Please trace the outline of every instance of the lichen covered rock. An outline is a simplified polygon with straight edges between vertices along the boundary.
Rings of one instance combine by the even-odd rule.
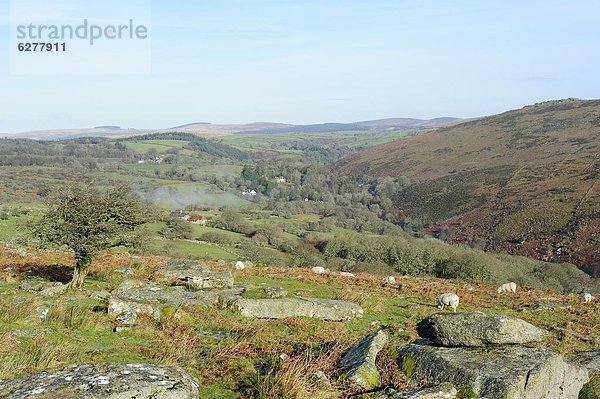
[[[291,298],[269,299],[243,299],[237,299],[224,301],[223,306],[227,307],[247,317],[273,319],[277,319],[301,316],[325,320],[338,321],[345,321],[362,317],[364,312],[361,307],[353,303],[345,301],[315,298]]]
[[[178,368],[143,364],[90,364],[86,365],[72,365],[59,370],[43,372],[10,380],[0,380],[0,399],[50,399],[54,398],[71,399],[197,399],[199,395],[199,385],[195,378]]]
[[[234,282],[233,275],[229,272],[216,272],[209,270],[205,263],[197,261],[177,260],[172,260],[161,267],[156,271],[154,276],[156,281],[169,285],[183,285],[193,290],[214,289],[233,288]]]
[[[399,349],[399,364],[409,379],[415,384],[432,383],[450,383],[456,387],[460,397],[473,397],[501,399],[576,399],[581,388],[588,380],[588,373],[585,368],[570,364],[560,354],[544,349],[508,346],[477,348],[453,348],[439,347],[418,343],[412,343]]]
[[[463,312],[461,313],[443,313],[435,314],[419,322],[417,326],[417,331],[420,337],[425,338],[438,345],[447,346],[481,346],[497,344],[520,344],[542,340],[548,333],[520,319],[511,317],[487,314],[482,312]]]
[[[381,330],[369,334],[348,351],[340,361],[339,366],[345,373],[347,379],[366,389],[370,389],[379,386],[379,373],[376,366],[376,359],[377,355],[384,346],[387,341],[387,334]]]

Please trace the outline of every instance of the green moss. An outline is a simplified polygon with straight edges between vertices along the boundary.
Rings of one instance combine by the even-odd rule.
[[[475,392],[469,387],[466,387],[459,389],[456,398],[459,399],[478,398],[478,394]]]
[[[582,389],[579,394],[579,399],[600,399],[600,375],[594,375],[588,383],[584,385]]]
[[[377,370],[373,371],[375,372],[370,372],[370,371],[363,368],[362,368],[358,370],[358,376],[361,380],[365,381],[365,385],[364,388],[369,389],[375,388],[379,386],[379,374]]]
[[[407,378],[411,379],[414,375],[416,366],[416,362],[415,361],[412,357],[408,356],[404,356],[402,359],[402,363],[401,367]]]

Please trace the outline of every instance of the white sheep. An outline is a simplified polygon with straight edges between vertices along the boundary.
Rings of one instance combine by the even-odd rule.
[[[508,283],[503,284],[499,287],[497,291],[500,295],[500,293],[505,293],[509,292],[516,293],[516,289],[517,287],[516,283],[512,282],[508,282]]]
[[[437,302],[437,307],[442,310],[443,310],[445,306],[450,306],[453,310],[453,312],[456,312],[456,310],[459,304],[459,298],[457,294],[451,293],[443,293],[439,298]]]
[[[384,284],[392,285],[396,284],[396,280],[394,276],[388,276],[383,279]]]
[[[351,278],[355,277],[355,274],[354,273],[346,272],[341,271],[340,273],[339,271],[339,275],[345,277],[351,277]]]
[[[240,261],[236,261],[234,267],[237,270],[244,270],[246,266],[245,266],[244,262]]]
[[[320,266],[316,266],[311,269],[313,273],[319,274],[323,274],[326,273],[326,269],[325,268]]]
[[[593,299],[593,296],[589,293],[582,293],[580,297],[582,301],[584,301],[586,303],[591,303]]]

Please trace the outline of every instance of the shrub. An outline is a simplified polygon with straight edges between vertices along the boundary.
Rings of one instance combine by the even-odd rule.
[[[239,242],[232,237],[226,234],[218,232],[207,232],[200,235],[199,240],[211,243],[223,245],[232,245]]]

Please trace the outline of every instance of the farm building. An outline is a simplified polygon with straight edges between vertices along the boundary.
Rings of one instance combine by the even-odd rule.
[[[194,214],[193,214],[189,216],[187,220],[188,222],[202,225],[206,225],[207,221],[208,223],[208,218],[202,215]]]

